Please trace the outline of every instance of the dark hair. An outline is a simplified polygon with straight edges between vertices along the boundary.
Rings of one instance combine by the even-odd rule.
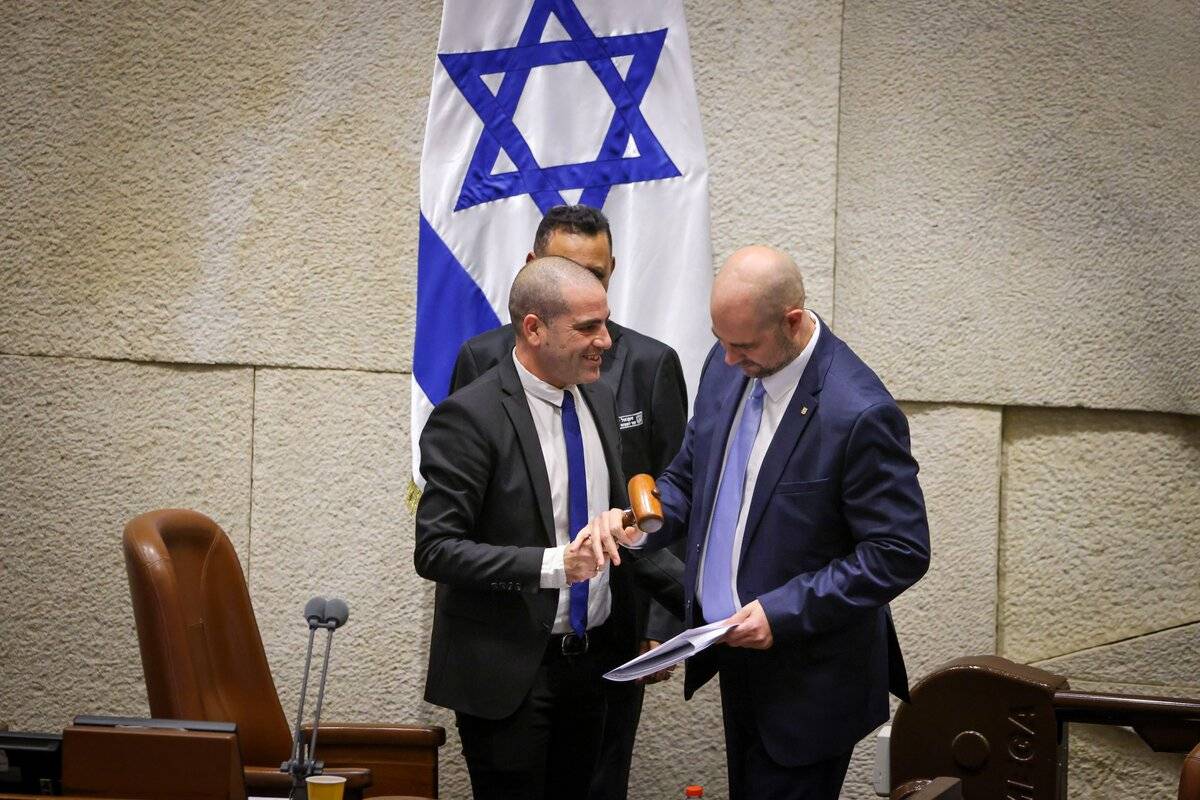
[[[593,237],[603,233],[607,238],[611,254],[612,248],[612,236],[608,220],[599,209],[581,204],[555,206],[546,213],[538,227],[534,240],[533,251],[536,256],[543,256],[552,234],[556,231],[562,231],[587,237]]]

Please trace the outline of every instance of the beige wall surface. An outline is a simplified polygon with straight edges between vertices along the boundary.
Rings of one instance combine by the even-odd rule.
[[[1200,226],[1200,18],[1194,2],[1123,3],[1100,0],[998,4],[985,0],[870,3],[847,0],[844,17],[838,187],[837,326],[902,399],[1200,412]]]
[[[421,699],[433,588],[412,570],[413,519],[406,505],[419,160],[441,4],[364,2],[336,4],[3,4],[0,23],[0,584],[14,611],[0,620],[0,722],[53,731],[78,712],[146,713],[145,697],[119,543],[123,522],[150,507],[193,506],[220,522],[240,553],[286,713],[293,714],[305,637],[299,609],[311,594],[342,594],[353,617],[335,644],[327,718],[446,724],[451,739],[442,753],[443,797],[467,797],[468,785],[450,714]],[[709,161],[714,256],[755,241],[791,250],[806,272],[811,303],[904,400],[928,505],[934,560],[927,578],[893,605],[912,678],[957,655],[994,652],[1066,675],[1081,689],[1200,697],[1196,547],[1200,532],[1200,18],[1192,2],[884,3],[687,0],[685,4]],[[684,704],[678,679],[648,690],[629,796],[641,800],[679,796],[688,782],[725,797],[724,748],[715,686]],[[1180,758],[1151,752],[1124,730],[1073,727],[1070,797],[1169,796]],[[870,798],[870,740],[857,752],[842,796]]]
[[[0,241],[3,262],[0,348],[3,352],[170,361],[409,369],[415,300],[417,174],[440,12],[434,3],[316,4],[99,4],[84,7],[5,3],[0,31],[0,86],[4,107],[0,194],[5,235]]]
[[[100,361],[87,359],[47,359],[5,355],[0,357],[0,581],[7,610],[0,618],[0,718],[13,728],[59,729],[78,713],[145,714],[146,699],[121,548],[121,533],[125,522],[139,511],[167,507],[202,508],[223,525],[243,560],[248,554],[252,370]]]

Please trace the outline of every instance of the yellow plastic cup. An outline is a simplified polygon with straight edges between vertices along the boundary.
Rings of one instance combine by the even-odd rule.
[[[341,776],[318,775],[306,777],[306,781],[309,800],[342,800],[346,778]]]

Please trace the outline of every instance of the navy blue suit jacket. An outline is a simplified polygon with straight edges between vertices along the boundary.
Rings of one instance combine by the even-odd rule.
[[[823,324],[817,344],[763,460],[751,499],[736,579],[741,604],[759,600],[770,622],[775,644],[766,651],[747,651],[753,673],[753,704],[759,732],[774,761],[795,767],[843,753],[888,717],[888,691],[907,697],[905,672],[887,603],[925,574],[929,558],[928,525],[905,417],[874,372]],[[658,481],[666,517],[665,536],[653,535],[647,545],[654,547],[686,535],[685,608],[689,627],[703,622],[695,616],[696,577],[730,430],[748,378],[724,362],[724,352],[718,343],[707,358],[682,450]],[[684,686],[688,697],[718,670],[712,649],[689,660]]]

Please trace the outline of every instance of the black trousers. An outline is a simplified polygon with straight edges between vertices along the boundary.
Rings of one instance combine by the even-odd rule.
[[[633,750],[643,703],[645,686],[632,681],[626,682],[603,681],[607,710],[599,761],[588,795],[588,800],[626,800]]]
[[[590,642],[587,654],[568,656],[561,654],[560,637],[552,637],[529,694],[515,712],[502,720],[491,720],[457,712],[456,719],[475,800],[553,800],[586,797],[598,759],[606,709],[601,673],[612,663],[611,650],[602,628],[589,633]]]
[[[749,652],[743,649],[718,646],[719,672],[723,719],[725,731],[730,800],[837,800],[846,774],[852,753],[848,752],[820,762],[794,767],[779,764],[770,757],[763,743],[755,717],[751,693],[750,674],[745,665]]]

